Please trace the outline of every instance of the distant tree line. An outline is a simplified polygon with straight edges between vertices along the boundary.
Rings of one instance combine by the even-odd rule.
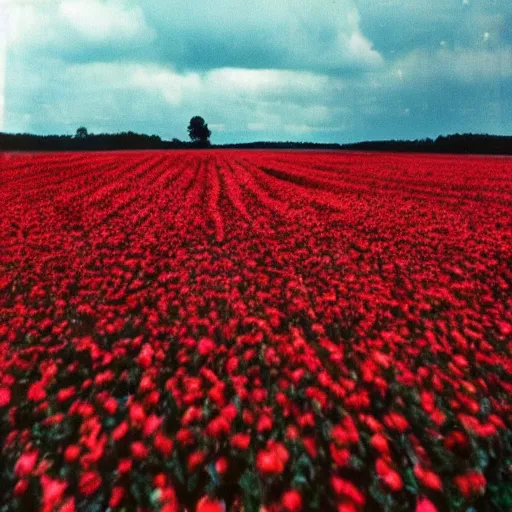
[[[457,134],[437,137],[433,139],[368,141],[349,144],[329,144],[305,142],[259,142],[217,145],[211,145],[209,139],[211,132],[202,118],[195,116],[188,127],[190,142],[180,140],[175,138],[170,141],[163,140],[157,135],[148,135],[126,132],[111,134],[96,134],[88,133],[86,127],[80,127],[74,136],[66,135],[51,135],[45,136],[26,134],[14,134],[0,133],[0,151],[53,151],[99,150],[185,149],[210,147],[215,148],[264,149],[307,149],[409,152],[475,154],[512,154],[512,136],[503,136],[475,134]]]
[[[408,141],[410,140],[399,140],[367,141],[343,145],[341,149],[350,149],[366,151],[420,152],[435,153],[476,154],[512,154],[512,136],[501,136],[482,134],[456,134],[438,137],[434,140],[430,138]]]
[[[159,136],[139,134],[132,132],[123,132],[114,134],[79,134],[75,136],[63,135],[51,135],[45,136],[26,134],[12,134],[0,133],[0,150],[18,151],[83,151],[92,150],[97,151],[108,150],[176,149],[198,147],[198,143],[181,141],[177,139],[169,141],[162,140]]]

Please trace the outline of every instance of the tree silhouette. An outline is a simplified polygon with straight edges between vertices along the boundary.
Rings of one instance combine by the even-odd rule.
[[[211,131],[209,130],[208,126],[203,118],[199,116],[194,116],[196,117],[191,118],[188,128],[188,132],[191,139],[194,143],[197,143],[202,146],[206,146],[210,143],[209,139],[211,135]]]
[[[87,138],[88,134],[88,132],[86,128],[85,127],[81,127],[77,129],[75,137],[79,139],[83,139]]]

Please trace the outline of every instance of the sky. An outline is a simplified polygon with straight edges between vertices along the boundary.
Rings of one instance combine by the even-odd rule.
[[[200,114],[210,126],[214,143],[268,140],[331,142],[403,138],[414,139],[459,132],[488,133],[512,135],[512,4],[511,0],[247,0],[4,0],[0,0],[0,131],[45,134],[74,134],[80,125],[95,133],[130,131],[186,140],[189,118]]]

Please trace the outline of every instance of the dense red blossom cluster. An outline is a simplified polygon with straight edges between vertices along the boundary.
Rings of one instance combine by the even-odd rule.
[[[186,151],[79,154],[0,155],[0,510],[72,511],[76,510],[237,511],[381,511],[510,510],[512,506],[512,160],[497,158],[346,153]]]

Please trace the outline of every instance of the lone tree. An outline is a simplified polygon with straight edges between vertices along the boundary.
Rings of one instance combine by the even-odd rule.
[[[86,128],[85,127],[81,127],[77,129],[76,133],[75,138],[79,139],[83,139],[87,138],[88,134],[88,132]]]
[[[201,146],[208,146],[210,143],[209,139],[211,135],[211,131],[209,130],[208,126],[203,118],[199,116],[194,116],[196,117],[191,118],[188,128],[188,132],[192,142],[196,143]]]

